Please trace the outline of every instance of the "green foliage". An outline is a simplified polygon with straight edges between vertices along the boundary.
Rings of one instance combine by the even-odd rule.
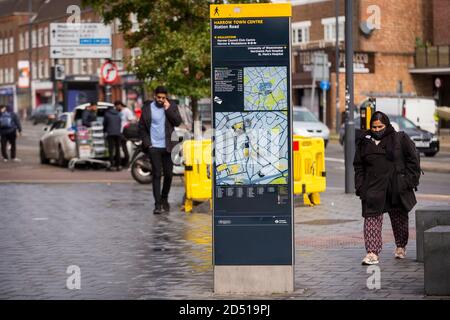
[[[140,47],[142,54],[133,61],[127,61],[128,68],[147,84],[151,89],[160,84],[166,85],[171,93],[196,99],[210,95],[210,40],[209,7],[210,3],[219,4],[225,1],[189,0],[83,0],[83,5],[91,7],[103,17],[105,23],[110,23],[116,19],[121,21],[120,30],[124,35],[128,48]],[[132,24],[129,16],[133,13],[137,15],[137,19],[139,23],[139,31],[131,32]],[[271,2],[269,0],[257,1],[253,0],[242,0],[238,1],[227,1],[227,3]]]

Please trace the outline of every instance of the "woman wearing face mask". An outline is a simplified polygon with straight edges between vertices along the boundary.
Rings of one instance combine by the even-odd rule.
[[[364,265],[379,264],[379,257],[382,247],[382,231],[383,213],[388,212],[390,217],[396,245],[394,254],[395,258],[402,259],[406,258],[406,247],[408,240],[408,212],[417,204],[413,189],[418,185],[420,174],[419,160],[417,156],[415,146],[411,139],[403,132],[396,132],[390,123],[388,116],[381,112],[375,112],[370,120],[371,129],[365,132],[358,140],[354,162],[356,195],[360,197],[362,204],[362,214],[364,218],[364,237],[367,254],[361,263]]]

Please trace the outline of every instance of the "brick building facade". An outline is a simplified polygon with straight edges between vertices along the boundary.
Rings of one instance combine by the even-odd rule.
[[[44,103],[53,103],[53,82],[51,76],[51,67],[57,63],[64,65],[66,78],[75,81],[96,81],[98,85],[98,100],[105,101],[105,87],[99,76],[101,66],[106,59],[50,59],[50,23],[61,22],[67,22],[72,13],[68,14],[67,10],[69,6],[74,5],[80,7],[80,23],[101,22],[101,18],[89,8],[83,9],[81,5],[81,0],[32,0],[32,15],[29,14],[28,0],[4,0],[0,5],[0,103],[5,103],[11,106],[23,116],[27,115],[38,105]],[[144,98],[143,84],[132,74],[128,73],[125,68],[124,59],[131,58],[140,54],[140,50],[136,48],[127,48],[123,36],[119,30],[120,23],[115,21],[111,24],[112,34],[112,59],[117,61],[120,77],[112,86],[112,100],[119,99],[126,101],[132,107],[140,105]],[[19,74],[18,61],[29,61],[30,49],[29,51],[31,41],[31,59],[32,63],[31,72],[32,78],[31,85],[33,98],[31,109],[30,107],[29,88],[22,88],[18,86]],[[58,92],[57,101],[62,102],[65,98],[63,94],[64,81],[57,81]],[[34,18],[31,25],[31,36],[30,33],[30,16]],[[138,28],[136,21],[133,28]]]
[[[446,18],[436,18],[436,10],[442,15],[450,1],[446,0],[427,1],[423,0],[354,0],[353,37],[355,54],[354,59],[354,82],[355,104],[359,104],[371,93],[388,94],[395,93],[401,87],[405,94],[430,97],[434,95],[433,86],[434,74],[422,74],[418,76],[411,71],[415,69],[417,43],[432,43],[436,35],[446,43],[445,34],[450,29],[440,28],[438,32],[433,25],[440,24],[437,20]],[[293,0],[293,92],[294,104],[307,106],[331,128],[335,127],[336,103],[335,14],[335,0]],[[311,57],[314,52],[326,53],[331,64],[330,71],[331,88],[327,93],[326,115],[323,114],[322,91],[315,82],[315,102],[311,105],[311,90],[313,80],[311,74]],[[345,0],[339,0],[339,35],[340,58],[339,93],[340,113],[345,110],[345,45],[344,41],[345,11]],[[370,32],[364,33],[361,24],[368,21],[377,27]]]

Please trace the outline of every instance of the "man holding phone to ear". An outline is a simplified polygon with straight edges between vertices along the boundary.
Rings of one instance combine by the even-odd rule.
[[[172,179],[173,161],[172,163],[171,152],[178,141],[171,141],[172,133],[174,132],[174,128],[182,123],[182,119],[176,104],[167,99],[168,92],[166,88],[162,86],[158,86],[154,91],[154,101],[145,103],[139,122],[139,134],[142,140],[142,144],[143,148],[149,155],[152,167],[152,182],[155,205],[154,214],[159,214],[170,211],[170,206],[168,202],[168,197],[171,185]],[[161,174],[162,170],[164,174],[163,186],[161,191]]]

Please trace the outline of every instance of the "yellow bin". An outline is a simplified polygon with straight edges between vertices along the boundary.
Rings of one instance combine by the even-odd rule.
[[[320,204],[320,192],[324,192],[326,188],[326,179],[324,145],[324,140],[321,138],[311,138],[298,136],[294,135],[293,140],[294,194],[303,194],[304,203],[311,206]]]
[[[212,185],[211,174],[212,176],[211,139],[206,140],[186,140],[183,144],[183,153],[185,169],[184,175],[185,191],[185,199],[184,206],[185,212],[192,212],[194,201],[209,201],[211,208],[212,190]]]

